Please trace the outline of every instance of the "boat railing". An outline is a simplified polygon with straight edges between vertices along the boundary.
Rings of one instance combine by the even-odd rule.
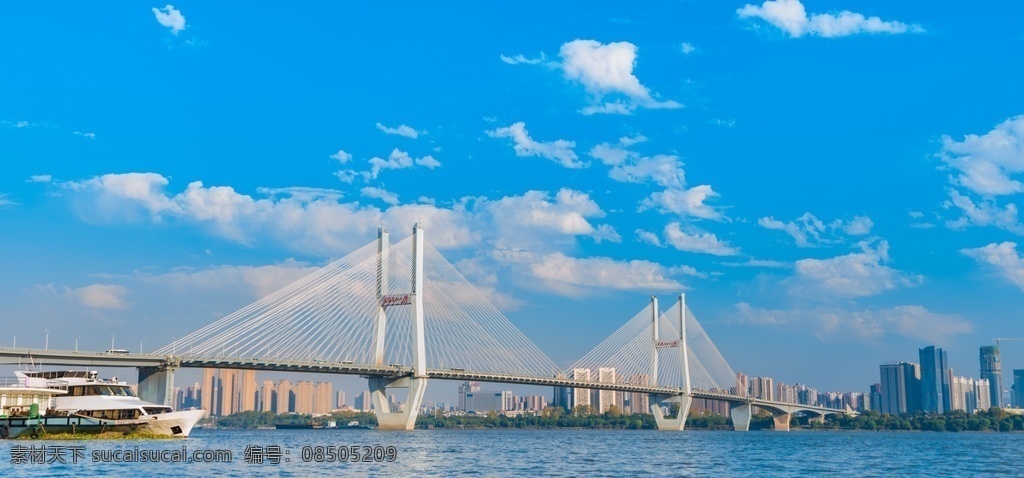
[[[52,379],[47,381],[47,388],[60,390],[67,391],[68,389],[69,382],[65,380]]]

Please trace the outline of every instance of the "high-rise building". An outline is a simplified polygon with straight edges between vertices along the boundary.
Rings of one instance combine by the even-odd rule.
[[[312,414],[314,411],[314,384],[310,381],[297,381],[294,391],[295,395],[295,404],[294,411],[298,414]]]
[[[870,410],[880,411],[881,409],[882,399],[881,384],[877,383],[870,386]]]
[[[878,391],[878,412],[885,414],[894,414],[911,413],[921,410],[920,399],[920,369],[916,363],[899,362],[880,365],[880,380]]]
[[[1002,407],[1002,388],[1000,354],[999,348],[995,346],[982,346],[980,349],[980,377],[988,381],[990,389],[989,395],[992,407]]]
[[[348,407],[347,406],[346,393],[343,389],[336,392],[336,408],[340,409]]]
[[[368,412],[372,410],[372,401],[371,396],[369,391],[364,391],[355,396],[354,407],[358,410],[364,412]]]
[[[952,369],[949,372],[950,377],[949,381],[950,387],[950,410],[958,410],[972,413],[978,408],[977,404],[976,389],[975,381],[971,378],[965,377],[958,377],[952,376]]]
[[[623,408],[623,413],[650,413],[650,398],[649,394],[643,393],[634,393],[627,393],[624,401],[627,402]],[[639,385],[648,385],[650,380],[650,376],[646,374],[633,374],[627,381],[632,384]]]
[[[260,392],[260,406],[259,411],[264,412],[276,412],[275,407],[275,397],[276,399],[274,383],[272,380],[264,380]]]
[[[988,379],[979,379],[975,381],[975,386],[976,410],[986,411],[991,407],[990,390],[990,385]]]
[[[332,397],[333,385],[329,382],[317,382],[314,387],[312,408],[314,414],[329,414],[332,410]]]
[[[1013,406],[1017,408],[1024,408],[1024,369],[1015,369],[1013,372],[1013,384],[1012,386]]]
[[[490,411],[501,412],[509,409],[511,395],[510,391],[479,391],[475,392],[466,392],[466,411],[480,413],[485,413]]]
[[[603,413],[609,411],[613,406],[620,410],[616,392],[611,390],[601,390],[598,392],[596,412]],[[598,369],[598,381],[604,383],[616,383],[616,372],[615,368],[607,368],[603,367]]]
[[[929,346],[918,350],[921,362],[921,386],[922,408],[925,412],[942,413],[950,409],[950,392],[949,388],[947,359],[945,351],[934,346]]]
[[[772,401],[774,400],[774,391],[773,380],[769,377],[757,377],[750,380],[749,388],[750,392],[750,397]]]
[[[235,377],[239,382],[235,388],[237,395],[233,412],[252,411],[256,411],[256,404],[257,390],[255,374],[255,370],[243,370],[239,373],[235,373]]]
[[[463,382],[459,387],[458,391],[459,395],[458,396],[459,401],[458,408],[461,410],[465,411],[467,410],[465,401],[467,393],[472,392],[477,392],[481,390],[479,382]]]
[[[588,389],[580,388],[572,389],[571,410],[579,406],[591,406],[591,391]],[[572,380],[590,381],[590,369],[574,368],[572,374]]]
[[[288,380],[282,380],[277,384],[276,391],[276,403],[275,412],[279,414],[286,413],[294,411],[293,404],[294,399],[293,386]]]
[[[203,378],[201,384],[201,408],[206,410],[211,415],[218,415],[214,405],[218,403],[216,398],[219,390],[219,381],[217,377],[217,369],[209,368],[203,368]]]

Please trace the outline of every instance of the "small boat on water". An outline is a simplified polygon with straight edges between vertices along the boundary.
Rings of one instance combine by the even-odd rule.
[[[8,438],[27,432],[31,433],[65,431],[138,431],[160,435],[187,437],[197,422],[207,415],[202,409],[175,411],[170,407],[141,400],[126,382],[99,379],[96,371],[15,371],[16,381],[0,386],[0,435],[5,431]],[[32,403],[36,410],[43,409],[45,413],[32,413]]]

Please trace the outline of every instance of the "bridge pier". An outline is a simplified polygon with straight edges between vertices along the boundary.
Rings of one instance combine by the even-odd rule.
[[[752,414],[752,406],[748,403],[730,403],[730,415],[735,431],[749,431]]]
[[[684,430],[685,424],[692,402],[692,397],[688,395],[676,395],[664,401],[671,403],[679,403],[679,410],[676,416],[671,418],[666,417],[660,406],[660,402],[652,403],[650,407],[659,431],[680,431]]]
[[[791,413],[779,413],[773,412],[774,428],[777,431],[790,431]]]
[[[161,404],[170,406],[172,403],[174,383],[174,367],[165,365],[154,367],[138,367],[138,391],[139,397],[143,400],[158,404]]]
[[[378,422],[378,430],[413,430],[427,384],[427,377],[404,377],[400,378],[384,377],[370,377],[369,386],[375,414]],[[409,392],[404,411],[391,411],[386,390],[390,388],[408,388]]]

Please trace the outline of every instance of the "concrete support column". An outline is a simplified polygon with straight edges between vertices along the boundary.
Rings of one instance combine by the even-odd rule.
[[[657,402],[651,404],[651,410],[654,417],[659,431],[680,431],[684,430],[685,424],[692,402],[692,397],[688,395],[678,395],[667,399],[669,403],[679,403],[679,410],[676,417],[670,418],[665,416],[660,406]]]
[[[370,377],[369,384],[374,411],[378,421],[378,430],[414,430],[415,422],[421,405],[427,382],[426,378],[405,377],[397,379],[389,377]],[[403,411],[391,411],[387,396],[387,388],[408,388],[409,394]]]
[[[809,418],[809,422],[811,423],[815,423],[824,424],[824,415],[820,415]]]
[[[752,406],[748,403],[730,403],[730,415],[735,431],[749,431],[749,427],[752,415]]]
[[[174,370],[172,367],[160,366],[162,367],[138,367],[138,394],[141,399],[150,402],[169,406],[172,405],[174,382],[173,378]]]
[[[791,413],[773,413],[774,425],[774,429],[777,431],[790,431]]]

